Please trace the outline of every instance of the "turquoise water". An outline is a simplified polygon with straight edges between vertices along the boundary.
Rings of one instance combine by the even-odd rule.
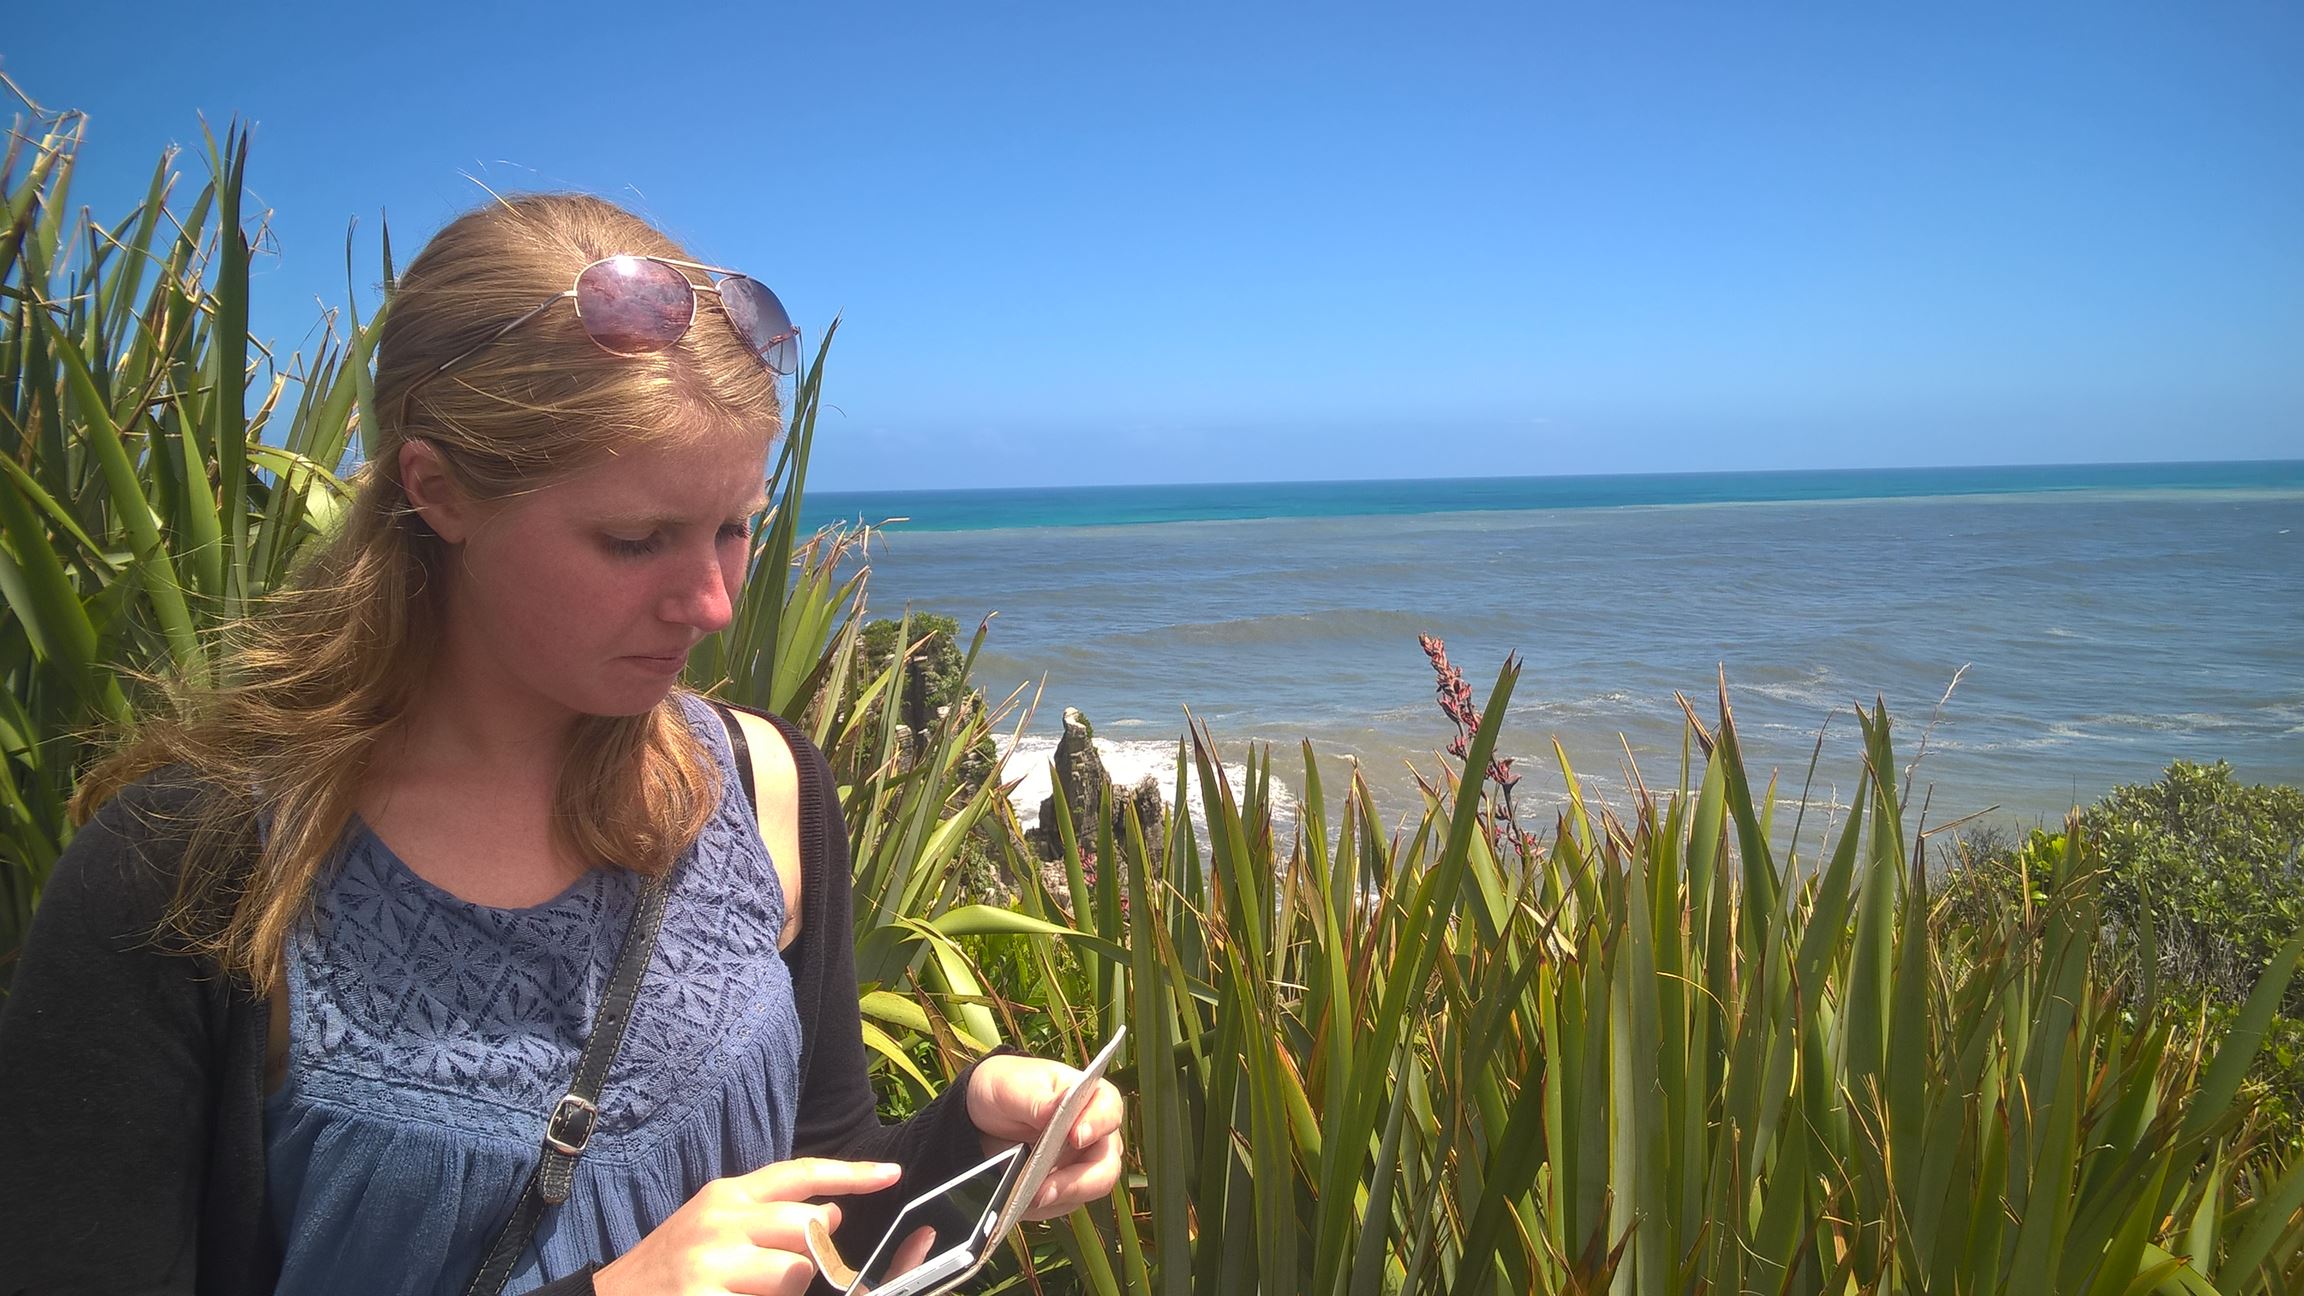
[[[809,517],[900,518],[873,554],[873,613],[894,616],[907,603],[956,617],[965,631],[996,611],[978,680],[996,693],[1027,686],[1040,698],[1021,768],[1042,754],[1061,708],[1081,707],[1126,769],[1160,771],[1190,710],[1226,741],[1280,743],[1285,774],[1302,739],[1334,770],[1355,757],[1386,808],[1410,809],[1414,776],[1450,738],[1416,636],[1441,635],[1482,696],[1507,652],[1526,663],[1503,743],[1523,760],[1534,800],[1559,795],[1555,740],[1602,793],[1676,780],[1682,722],[1676,691],[1709,713],[1724,669],[1750,758],[1798,794],[1820,731],[1824,753],[1809,799],[1829,815],[1857,768],[1849,704],[1884,696],[1898,722],[1900,759],[1927,746],[1912,783],[1931,824],[1979,810],[2031,823],[2158,772],[2170,759],[2231,759],[2244,779],[2304,784],[2304,462],[1193,486],[819,495]]]
[[[2075,491],[2304,490],[2304,461],[2272,462],[1870,469],[1271,483],[1234,483],[880,492],[822,492],[810,497],[802,515],[807,530],[835,521],[905,519],[912,530],[974,530],[1327,516],[1392,516],[1447,512],[1899,498]]]

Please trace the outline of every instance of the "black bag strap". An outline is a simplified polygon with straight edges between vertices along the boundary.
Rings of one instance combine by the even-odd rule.
[[[619,1047],[661,928],[671,876],[674,869],[649,879],[642,887],[631,922],[623,938],[611,978],[569,1089],[549,1115],[539,1162],[468,1287],[465,1296],[499,1296],[541,1220],[544,1209],[564,1202],[572,1189],[574,1169],[598,1123],[598,1099]],[[754,779],[746,740],[730,709],[716,701],[711,703],[726,727],[749,805],[754,800]]]
[[[747,737],[731,706],[716,699],[706,699],[720,717],[729,737],[733,758],[745,795],[745,804],[758,814],[758,805],[754,770]]]
[[[670,873],[650,878],[641,890],[632,921],[624,936],[612,977],[568,1092],[558,1101],[548,1119],[540,1160],[467,1290],[467,1296],[498,1296],[534,1233],[545,1207],[563,1202],[571,1190],[575,1166],[597,1125],[599,1095],[624,1033],[662,923]]]

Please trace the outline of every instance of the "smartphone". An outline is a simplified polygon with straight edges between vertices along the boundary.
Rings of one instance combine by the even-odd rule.
[[[860,1270],[849,1270],[822,1224],[812,1224],[806,1241],[819,1270],[847,1296],[932,1296],[950,1290],[982,1268],[1009,1233],[1016,1229],[1064,1152],[1066,1139],[1127,1032],[1121,1027],[1077,1076],[1045,1129],[1032,1145],[1015,1145],[913,1199],[904,1207]],[[902,1273],[891,1272],[912,1234],[924,1225],[935,1231],[926,1259]]]
[[[1023,1167],[1025,1148],[1017,1144],[913,1199],[905,1206],[845,1291],[855,1296],[906,1296],[926,1292],[947,1278],[971,1270],[998,1239],[993,1227]],[[934,1236],[924,1260],[900,1273],[892,1271],[907,1242],[922,1226],[931,1229]]]

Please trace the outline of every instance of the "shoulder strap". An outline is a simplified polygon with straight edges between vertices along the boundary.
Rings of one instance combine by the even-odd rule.
[[[806,733],[778,715],[761,709],[711,700],[731,738],[732,755],[740,767],[742,784],[763,840],[776,855],[782,829],[796,828],[789,844],[796,847],[803,877],[816,874],[822,865],[820,845],[811,834],[811,804],[822,797],[809,758],[817,753]],[[786,825],[773,811],[791,810],[791,801],[797,801],[798,825]],[[821,766],[820,756],[812,764]]]
[[[746,735],[731,706],[717,699],[706,699],[718,716],[729,738],[733,757],[745,795],[746,804],[754,808],[756,815],[758,800],[755,771]]]
[[[570,1194],[575,1167],[596,1127],[599,1113],[597,1102],[618,1049],[661,928],[668,889],[674,869],[648,879],[640,891],[633,917],[621,944],[614,970],[568,1092],[558,1101],[548,1119],[539,1163],[466,1291],[467,1296],[497,1296],[538,1227],[545,1206],[561,1204]]]

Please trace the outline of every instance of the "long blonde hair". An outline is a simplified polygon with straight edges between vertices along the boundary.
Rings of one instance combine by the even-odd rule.
[[[418,437],[432,444],[461,488],[484,502],[538,489],[636,443],[732,434],[758,437],[763,448],[781,426],[775,377],[729,328],[713,294],[699,294],[698,319],[675,348],[642,357],[609,356],[586,337],[572,310],[556,306],[440,374],[439,367],[571,283],[583,265],[618,253],[688,258],[677,244],[628,211],[588,195],[546,194],[503,199],[456,219],[431,239],[397,284],[378,345],[371,458],[353,475],[354,501],[340,530],[257,615],[227,630],[217,683],[173,682],[164,699],[79,786],[72,810],[80,823],[128,783],[165,766],[184,766],[199,791],[178,827],[187,848],[163,937],[261,991],[274,987],[289,931],[308,906],[320,871],[338,850],[378,739],[406,714],[426,683],[440,632],[445,548],[412,509],[399,475],[401,445]],[[642,715],[583,717],[555,788],[555,831],[580,857],[652,873],[665,870],[700,832],[720,793],[717,765],[691,735],[674,698]]]

